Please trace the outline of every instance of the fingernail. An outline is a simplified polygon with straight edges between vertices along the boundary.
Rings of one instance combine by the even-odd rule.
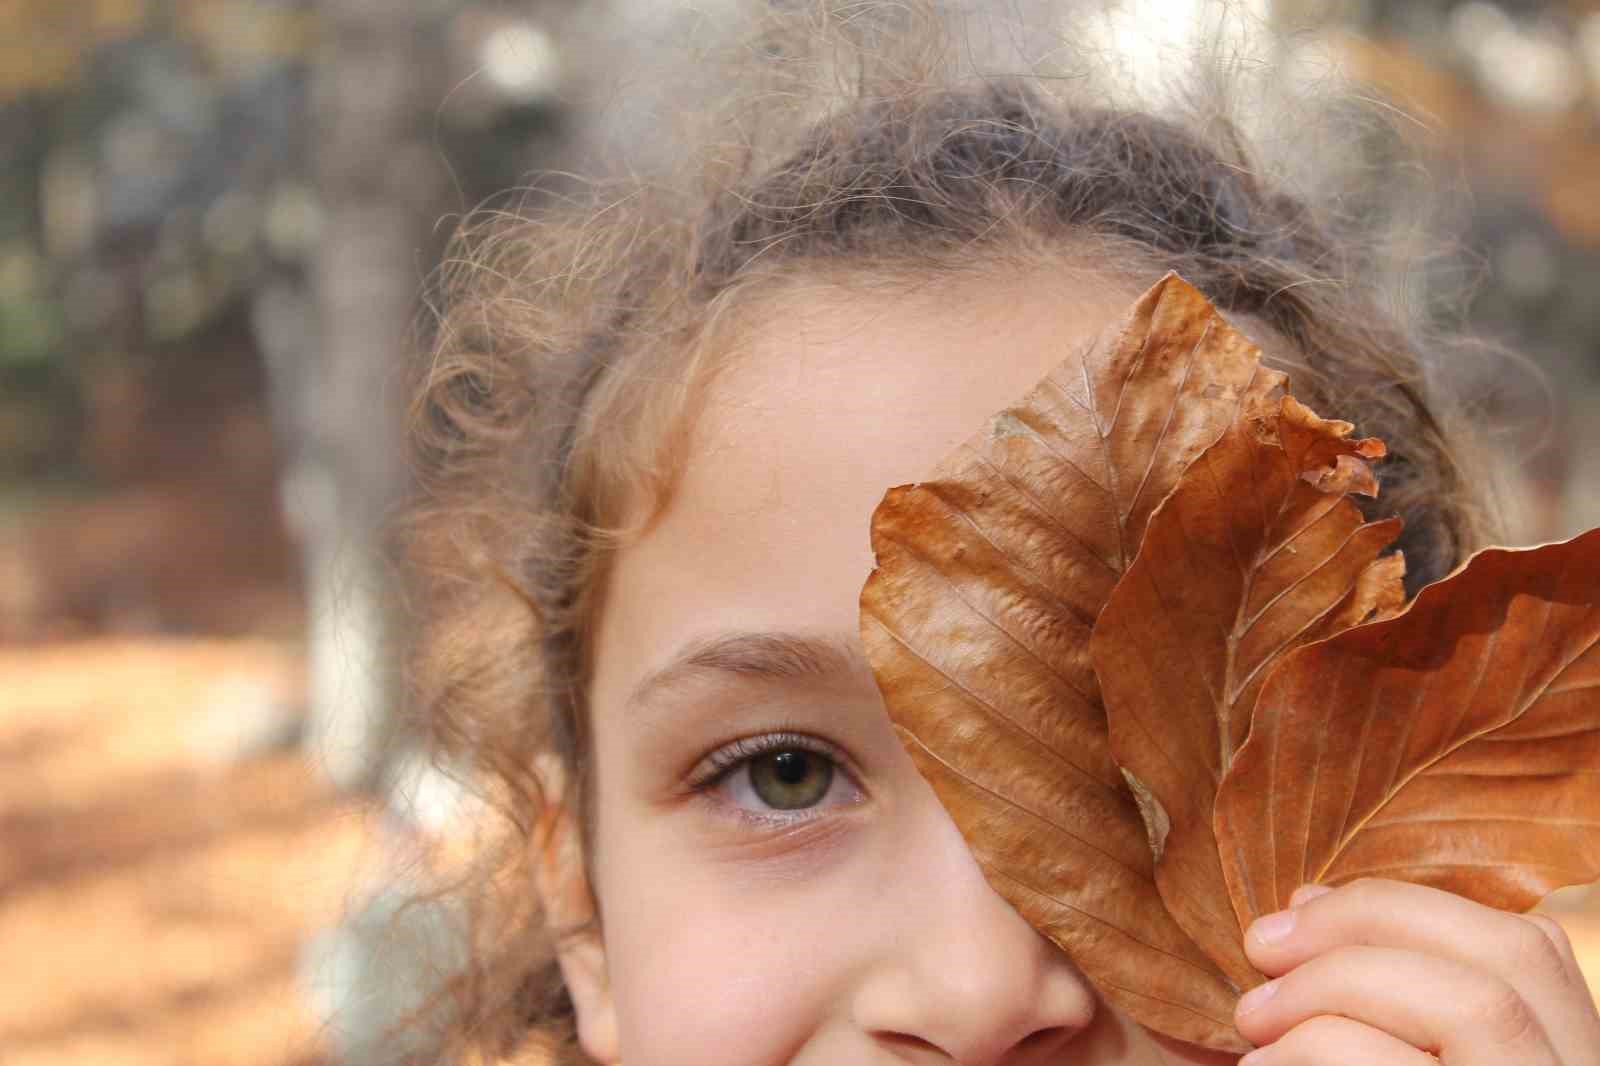
[[[1242,1016],[1255,1010],[1269,1000],[1277,992],[1277,981],[1269,981],[1248,991],[1239,1002],[1236,1014]]]
[[[1265,1066],[1268,1060],[1266,1048],[1259,1048],[1250,1052],[1238,1060],[1237,1066]]]
[[[1305,884],[1296,889],[1290,899],[1290,907],[1294,908],[1332,891],[1330,886],[1315,884]]]
[[[1291,909],[1272,913],[1262,917],[1252,924],[1249,933],[1258,943],[1270,945],[1284,940],[1291,933],[1296,921],[1296,914]]]

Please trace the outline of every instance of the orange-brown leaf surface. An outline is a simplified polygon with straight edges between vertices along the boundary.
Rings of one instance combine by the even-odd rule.
[[[1502,908],[1523,910],[1557,887],[1600,878],[1600,532],[1525,552],[1490,548],[1404,609],[1403,558],[1381,554],[1399,533],[1398,520],[1365,521],[1349,494],[1374,495],[1382,446],[1282,395],[1283,376],[1260,368],[1258,351],[1187,284],[1171,274],[1142,296],[1123,325],[1066,362],[942,463],[927,482],[890,489],[872,518],[877,566],[862,592],[862,636],[895,727],[996,888],[1137,1022],[1168,1035],[1226,1050],[1247,1047],[1230,1022],[1239,991],[1261,981],[1242,952],[1243,929],[1302,884],[1381,876],[1432,885]]]
[[[1251,734],[1221,785],[1216,808],[1217,836],[1238,922],[1281,907],[1295,887],[1306,881],[1336,884],[1371,875],[1440,887],[1495,907],[1523,911],[1557,888],[1600,878],[1600,529],[1566,542],[1526,550],[1487,549],[1452,576],[1425,588],[1405,613],[1300,649],[1286,658],[1262,689]]]
[[[1090,627],[1135,553],[1151,514],[1177,483],[1180,474],[1247,410],[1265,409],[1283,377],[1260,366],[1258,348],[1224,321],[1195,289],[1171,274],[1142,296],[1124,323],[1064,362],[1018,403],[997,414],[923,483],[890,489],[872,518],[872,541],[878,564],[862,593],[862,635],[879,684],[902,740],[958,825],[994,887],[1042,932],[1066,950],[1108,997],[1140,1022],[1180,1038],[1227,1048],[1246,1048],[1230,1024],[1236,988],[1179,927],[1161,901],[1143,820],[1111,754],[1099,686],[1089,658]]]
[[[1243,953],[1242,932],[1231,906],[1212,824],[1216,790],[1248,731],[1256,697],[1273,664],[1294,648],[1365,619],[1375,609],[1403,598],[1399,557],[1377,558],[1399,533],[1398,519],[1367,523],[1347,493],[1376,494],[1376,481],[1366,461],[1385,454],[1379,441],[1352,439],[1350,423],[1320,419],[1288,395],[1277,411],[1248,412],[1191,466],[1150,521],[1137,556],[1111,596],[1094,629],[1090,650],[1107,711],[1112,755],[1141,799],[1156,856],[1156,880],[1169,912],[1239,989],[1262,980]]]

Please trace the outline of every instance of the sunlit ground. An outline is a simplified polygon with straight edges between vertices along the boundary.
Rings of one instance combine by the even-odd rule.
[[[330,922],[345,908],[365,846],[364,816],[321,786],[292,747],[296,665],[291,653],[264,643],[98,642],[0,653],[0,933],[6,957],[0,988],[0,1058],[9,1066],[134,1066],[311,1064],[325,1061],[315,1022],[299,991],[300,946],[308,931]]]
[[[0,1046],[6,1066],[310,1066],[327,1062],[326,1047],[301,989],[301,946],[308,933],[325,927],[351,904],[359,871],[374,860],[368,817],[355,805],[328,793],[292,746],[298,665],[292,652],[266,642],[105,642],[0,651],[0,940],[7,954],[0,989]],[[1565,893],[1554,912],[1571,932],[1592,987],[1600,988],[1600,899]]]

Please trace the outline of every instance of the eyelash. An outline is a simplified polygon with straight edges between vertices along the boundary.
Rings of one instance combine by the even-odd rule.
[[[778,751],[797,750],[828,759],[833,765],[835,772],[845,775],[853,789],[860,791],[842,753],[834,746],[813,736],[789,731],[780,731],[739,739],[708,754],[689,778],[688,787],[692,792],[708,798],[713,790],[758,757]],[[741,816],[764,822],[792,822],[809,820],[821,816],[818,808],[790,812],[774,811],[758,813],[740,809]]]

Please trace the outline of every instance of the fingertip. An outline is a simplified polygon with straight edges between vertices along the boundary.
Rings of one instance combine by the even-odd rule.
[[[1296,924],[1297,916],[1292,910],[1283,910],[1262,916],[1254,921],[1247,930],[1246,941],[1268,947],[1280,944],[1288,939],[1293,932]]]
[[[1235,1018],[1242,1019],[1264,1005],[1277,993],[1279,986],[1275,980],[1268,980],[1248,990],[1240,999],[1236,1007]]]
[[[1280,986],[1272,979],[1245,992],[1236,1005],[1234,1013],[1234,1027],[1249,1042],[1258,1046],[1269,1041],[1274,1036],[1272,1018],[1275,1012],[1269,1009],[1263,1009],[1276,995]]]

